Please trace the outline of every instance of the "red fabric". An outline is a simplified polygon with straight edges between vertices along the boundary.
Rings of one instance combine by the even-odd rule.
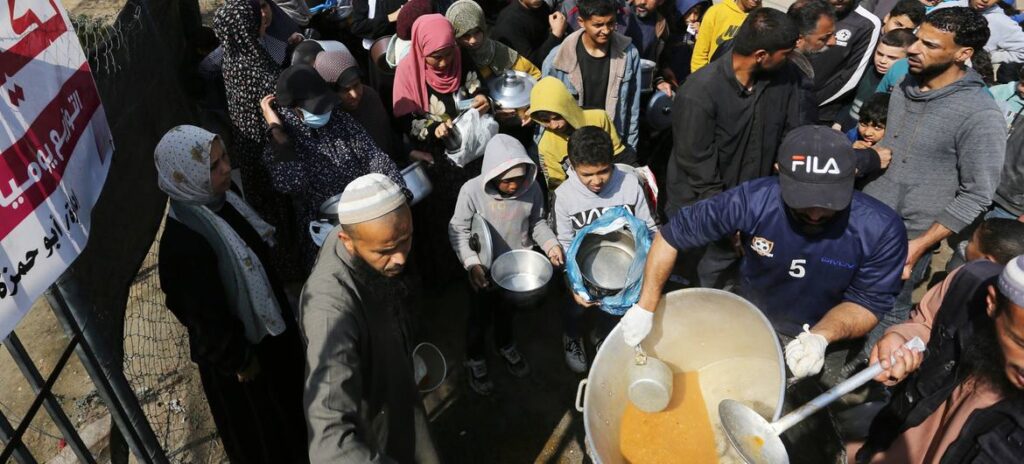
[[[396,71],[393,97],[394,113],[397,118],[411,113],[429,112],[429,99],[427,89],[428,83],[437,93],[448,94],[455,92],[461,83],[461,55],[457,47],[452,26],[445,17],[439,14],[431,14],[420,17],[414,24],[412,30],[412,44],[409,54],[400,62]],[[439,71],[426,64],[426,57],[449,46],[454,48],[447,68],[443,71]]]
[[[398,38],[406,41],[411,40],[413,26],[416,20],[423,16],[433,13],[438,13],[443,14],[444,12],[435,11],[431,0],[410,0],[402,6],[396,21],[396,34]]]

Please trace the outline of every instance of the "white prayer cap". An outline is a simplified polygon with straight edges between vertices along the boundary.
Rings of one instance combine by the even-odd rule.
[[[1012,302],[1018,306],[1024,307],[1024,254],[1009,261],[1002,272],[999,279],[999,291]]]
[[[381,217],[399,208],[407,201],[401,189],[395,182],[383,174],[372,173],[357,178],[348,184],[342,194],[337,207],[339,223],[345,225],[357,224]]]

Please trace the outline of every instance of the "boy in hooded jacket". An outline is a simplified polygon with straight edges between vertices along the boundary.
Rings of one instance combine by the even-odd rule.
[[[491,256],[497,257],[508,251],[541,246],[554,267],[564,264],[564,255],[553,232],[545,220],[544,199],[540,187],[536,185],[537,167],[529,157],[523,145],[510,135],[498,134],[489,141],[486,147],[480,175],[466,182],[461,188],[454,213],[449,225],[449,240],[455,252],[467,271],[471,292],[471,306],[467,327],[466,342],[468,381],[471,388],[481,395],[490,395],[494,387],[488,375],[484,346],[486,331],[493,325],[495,343],[510,372],[518,378],[529,374],[529,366],[516,347],[513,334],[513,309],[503,302],[489,278],[487,268],[471,245],[471,230],[474,217],[478,215],[488,224],[492,243]]]
[[[568,144],[569,137],[578,129],[585,126],[595,126],[605,131],[612,141],[614,155],[619,163],[630,164],[635,163],[636,153],[623,144],[607,112],[601,109],[584,109],[580,107],[565,85],[559,80],[551,76],[541,79],[531,90],[530,108],[527,115],[540,126],[537,146],[547,184],[549,191],[553,191],[566,179]]]

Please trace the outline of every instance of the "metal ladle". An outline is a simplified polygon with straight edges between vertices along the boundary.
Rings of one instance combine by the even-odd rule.
[[[771,424],[750,408],[737,401],[729,399],[724,400],[718,405],[721,422],[730,442],[747,464],[789,464],[789,457],[781,438],[781,434],[842,396],[862,386],[885,370],[880,363],[875,363]],[[911,351],[923,352],[926,348],[924,343],[919,337],[915,337],[902,346]]]

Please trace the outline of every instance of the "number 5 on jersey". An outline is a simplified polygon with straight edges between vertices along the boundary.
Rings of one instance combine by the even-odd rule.
[[[794,259],[791,263],[789,271],[789,275],[796,278],[802,278],[805,276],[806,272],[804,265],[806,264],[806,259]]]

